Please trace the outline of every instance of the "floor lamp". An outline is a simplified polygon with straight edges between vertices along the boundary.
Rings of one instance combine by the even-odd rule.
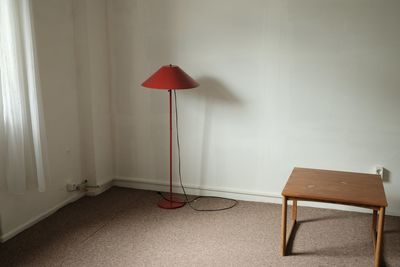
[[[152,89],[168,90],[169,96],[169,108],[170,140],[170,164],[169,168],[170,176],[170,188],[168,197],[161,199],[157,205],[161,208],[168,209],[172,209],[179,208],[185,205],[185,202],[173,195],[172,190],[172,90],[188,89],[197,87],[199,84],[181,69],[177,66],[173,65],[164,65],[160,69],[150,76],[147,80],[142,83],[142,86]]]

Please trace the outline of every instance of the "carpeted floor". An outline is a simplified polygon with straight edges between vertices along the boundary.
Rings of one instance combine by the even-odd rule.
[[[358,213],[299,207],[299,224],[295,239],[290,249],[290,255],[286,257],[279,257],[281,205],[251,202],[239,202],[238,206],[230,210],[219,212],[196,212],[187,207],[175,210],[163,210],[156,207],[159,197],[156,192],[117,188],[113,188],[97,197],[86,197],[60,210],[53,215],[0,246],[0,266],[7,266],[354,266],[373,266],[373,250],[370,231],[371,215]],[[400,218],[387,216],[385,227],[384,260],[386,266],[400,266]],[[210,206],[224,204],[219,200],[203,200],[199,205]]]

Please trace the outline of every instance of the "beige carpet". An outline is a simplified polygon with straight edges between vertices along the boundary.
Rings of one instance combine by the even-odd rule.
[[[157,208],[156,204],[159,197],[155,192],[117,188],[113,188],[97,197],[86,197],[62,209],[50,217],[5,243],[0,245],[0,266],[7,266],[364,266],[373,266],[373,251],[370,230],[371,216],[367,214],[299,207],[299,218],[301,222],[291,249],[291,256],[279,257],[281,205],[250,202],[239,202],[238,206],[230,210],[219,212],[196,212],[187,207],[175,210],[164,210]],[[386,266],[400,266],[400,217],[386,216],[384,258]],[[218,200],[207,201],[197,205],[208,206],[219,206]]]

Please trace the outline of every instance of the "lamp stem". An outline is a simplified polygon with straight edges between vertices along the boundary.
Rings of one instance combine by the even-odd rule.
[[[169,94],[169,108],[170,132],[170,197],[169,195],[171,203],[172,201],[172,90],[168,90]]]
[[[173,127],[172,112],[172,92],[173,88],[168,90],[169,96],[169,119],[170,129],[169,127],[170,133],[170,164],[169,169],[170,173],[170,184],[169,197],[164,197],[159,201],[158,205],[160,208],[169,209],[174,209],[182,207],[187,203],[179,198],[180,197],[173,196],[172,186],[173,164],[173,155],[172,157],[173,152],[172,127]]]

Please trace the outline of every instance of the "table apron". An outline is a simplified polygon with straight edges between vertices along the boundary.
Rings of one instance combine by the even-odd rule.
[[[285,196],[287,200],[307,201],[310,202],[319,202],[324,203],[337,204],[349,206],[353,206],[358,207],[370,209],[378,211],[382,207],[380,206],[364,205],[360,204],[356,204],[350,203],[340,202],[325,200],[320,200],[304,198],[299,197],[295,197]]]

